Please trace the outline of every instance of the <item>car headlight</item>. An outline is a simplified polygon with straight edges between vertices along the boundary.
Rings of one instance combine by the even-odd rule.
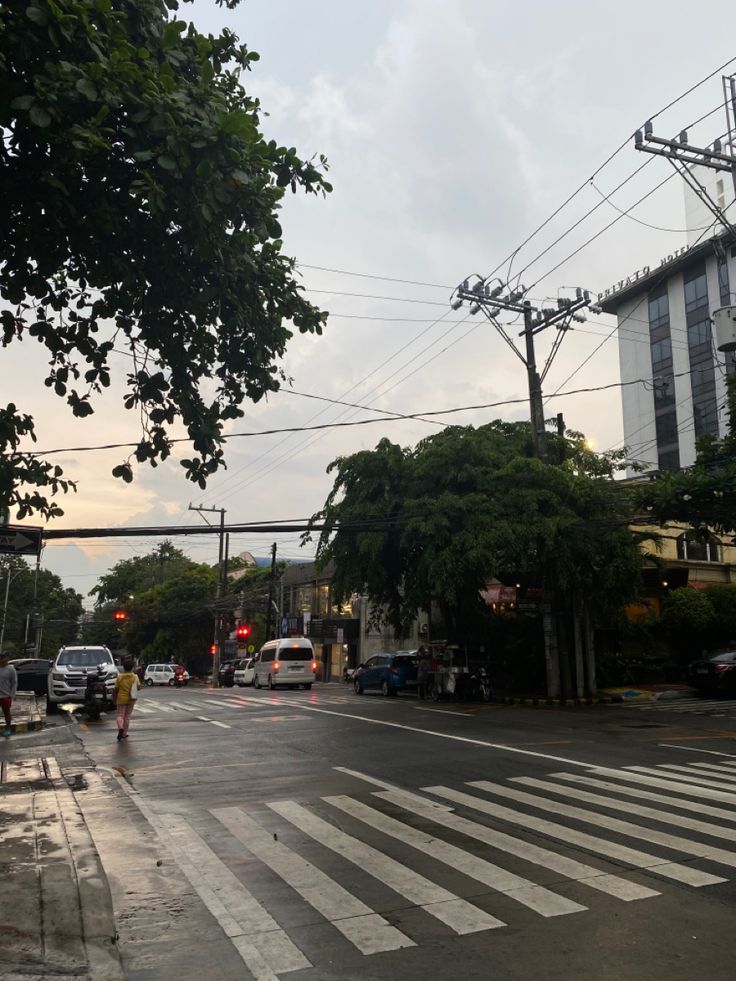
[[[55,672],[52,672],[52,680],[57,681],[65,681],[66,679],[66,675]]]

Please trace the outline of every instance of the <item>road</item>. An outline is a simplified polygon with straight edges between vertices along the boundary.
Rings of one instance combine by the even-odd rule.
[[[699,715],[697,702],[645,710],[617,705],[563,710],[423,703],[409,697],[358,696],[342,685],[321,685],[310,691],[145,689],[134,712],[129,741],[117,744],[113,720],[80,729],[86,751],[103,773],[117,773],[113,815],[109,786],[90,799],[86,814],[111,880],[127,977],[131,979],[212,978],[309,981],[403,979],[526,981],[580,978],[601,981],[731,981],[736,970],[731,938],[736,907],[736,711]]]

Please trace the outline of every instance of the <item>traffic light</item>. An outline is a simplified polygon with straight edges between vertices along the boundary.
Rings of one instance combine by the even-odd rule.
[[[116,622],[124,622],[127,618],[127,612],[120,610],[114,612],[114,618]]]
[[[210,654],[214,657],[217,653],[217,645],[213,643],[210,647]]]
[[[247,624],[243,624],[238,626],[236,631],[236,635],[239,640],[245,639],[250,635],[251,631],[251,627]]]

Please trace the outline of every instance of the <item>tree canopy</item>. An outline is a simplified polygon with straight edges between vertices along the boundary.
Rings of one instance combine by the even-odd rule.
[[[74,643],[78,635],[79,621],[83,611],[81,595],[73,589],[65,587],[61,579],[49,570],[41,569],[38,574],[36,610],[42,618],[42,639],[39,657],[54,658],[61,645]],[[8,573],[11,577],[9,588],[3,647],[11,651],[13,656],[23,657],[26,632],[26,618],[34,609],[33,599],[35,570],[20,557],[4,556],[0,558],[0,604],[4,599]],[[30,644],[35,640],[35,624],[30,622],[28,636]]]
[[[328,469],[337,476],[324,507],[311,521],[325,525],[318,539],[318,563],[335,562],[335,588],[343,595],[359,590],[386,607],[389,621],[399,631],[431,600],[437,601],[454,636],[460,638],[484,608],[478,591],[493,577],[513,583],[518,574],[540,582],[542,568],[551,567],[559,591],[576,590],[579,596],[598,608],[624,603],[635,591],[643,557],[621,511],[623,502],[611,479],[616,460],[591,453],[580,436],[554,437],[550,455],[562,462],[549,466],[532,457],[529,424],[496,421],[482,427],[451,427],[420,442],[415,448],[403,448],[384,438],[375,449],[336,459]],[[349,524],[375,522],[375,530],[353,531]]]
[[[223,462],[222,425],[243,415],[242,403],[277,390],[283,377],[278,361],[294,331],[321,333],[327,316],[307,301],[294,275],[294,260],[284,254],[278,213],[285,190],[328,193],[325,159],[303,160],[296,151],[263,137],[259,102],[246,93],[241,78],[258,58],[230,30],[208,37],[177,16],[179,0],[32,0],[19,4],[3,4],[0,25],[0,215],[0,335],[2,346],[32,338],[48,349],[49,367],[45,382],[79,418],[93,413],[95,396],[110,385],[112,352],[128,355],[126,406],[139,426],[134,451],[113,469],[114,476],[131,481],[134,462],[155,464],[169,456],[172,425],[180,420],[193,444],[193,454],[181,462],[188,478],[201,486]],[[20,518],[37,511],[49,517],[62,511],[46,496],[70,488],[59,468],[19,449],[20,439],[35,439],[33,420],[11,404],[0,410],[0,507],[16,507]]]

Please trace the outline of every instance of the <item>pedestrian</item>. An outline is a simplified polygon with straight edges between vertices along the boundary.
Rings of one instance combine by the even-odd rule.
[[[9,663],[9,654],[6,650],[5,652],[0,653],[0,706],[3,712],[5,724],[3,732],[3,737],[10,737],[11,733],[11,710],[12,702],[17,690],[17,673],[14,666]]]
[[[130,718],[138,696],[139,686],[139,678],[133,670],[133,660],[126,659],[123,663],[123,673],[118,676],[115,681],[114,698],[117,711],[117,740],[120,741],[128,738],[128,731]]]
[[[427,656],[426,649],[422,647],[418,650],[419,658],[417,669],[417,692],[419,700],[423,700],[427,697],[429,674],[429,662]]]

